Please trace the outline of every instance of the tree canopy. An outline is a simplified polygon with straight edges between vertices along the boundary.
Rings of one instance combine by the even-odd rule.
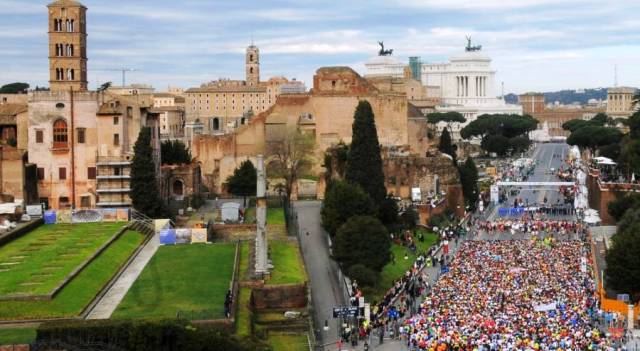
[[[634,302],[640,301],[640,219],[640,210],[629,210],[623,217],[624,225],[619,226],[618,231],[612,238],[612,247],[607,251],[606,260],[607,265],[605,275],[606,283],[618,293],[625,293],[629,294]]]
[[[131,188],[130,195],[134,209],[152,218],[159,218],[166,214],[165,208],[160,196],[155,165],[153,158],[153,150],[151,144],[151,129],[148,127],[143,127],[140,131],[136,142],[134,146],[134,155],[131,168]]]
[[[361,100],[358,105],[355,112],[352,128],[352,142],[349,150],[347,167],[345,176],[346,180],[354,183],[360,185],[365,192],[370,196],[376,207],[378,207],[387,195],[384,183],[384,175],[382,165],[381,149],[378,139],[374,116],[371,106],[366,100]]]
[[[255,196],[257,189],[257,171],[253,164],[250,160],[246,160],[241,163],[240,167],[235,169],[233,174],[228,177],[225,186],[226,184],[227,191],[232,194],[238,196],[242,196],[245,200],[245,206],[246,204],[246,196]]]
[[[362,189],[359,185],[353,184],[346,181],[331,181],[327,187],[321,213],[322,224],[325,229],[331,236],[335,236],[338,230],[350,217],[358,215],[375,215],[374,207],[370,198]]]
[[[532,117],[527,115],[486,114],[480,116],[463,128],[460,132],[462,138],[467,139],[475,137],[481,138],[481,147],[488,152],[494,152],[501,156],[525,150],[529,145],[529,141],[527,133],[536,129],[538,121]]]
[[[627,211],[631,209],[640,209],[640,193],[630,193],[613,201],[609,203],[607,208],[608,212],[617,222],[621,220]]]
[[[333,254],[335,259],[345,270],[349,271],[349,268],[356,264],[361,264],[370,269],[376,272],[380,272],[390,259],[391,240],[385,227],[377,218],[368,216],[354,216],[341,226],[336,235],[333,246]]]
[[[290,201],[294,185],[300,177],[310,172],[315,162],[314,152],[315,150],[315,140],[313,135],[303,132],[295,127],[287,130],[281,139],[276,141],[271,141],[267,146],[267,154],[269,161],[267,165],[267,173],[270,178],[279,178],[284,179],[284,189],[286,201]]]
[[[448,124],[455,123],[465,123],[466,119],[461,113],[453,111],[448,112],[436,112],[427,114],[427,122],[431,124],[436,124],[440,122],[444,122]]]
[[[168,140],[161,143],[161,156],[162,164],[167,164],[171,165],[178,164],[187,164],[191,163],[192,159],[190,152],[186,146],[182,141],[178,140]]]
[[[576,145],[583,148],[587,148],[594,151],[599,147],[620,142],[623,136],[621,131],[616,128],[592,125],[588,125],[575,130],[567,139],[567,143],[570,145]]]
[[[3,94],[19,94],[27,93],[30,86],[28,83],[14,82],[16,83],[12,83],[4,85],[0,88],[0,93]]]

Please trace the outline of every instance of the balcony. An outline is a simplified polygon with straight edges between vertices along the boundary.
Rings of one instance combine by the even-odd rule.
[[[99,166],[126,166],[131,164],[131,158],[133,157],[127,156],[97,156],[96,161],[96,165]]]
[[[96,191],[99,193],[128,193],[132,190],[129,188],[115,188],[108,187],[104,188],[98,188]]]

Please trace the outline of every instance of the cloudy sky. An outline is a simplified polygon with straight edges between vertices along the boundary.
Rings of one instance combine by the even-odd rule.
[[[348,65],[363,73],[363,63],[378,53],[378,40],[383,40],[399,60],[408,61],[408,56],[421,56],[424,62],[440,62],[464,50],[467,34],[493,58],[493,66],[498,72],[498,81],[504,81],[506,92],[545,91],[567,88],[607,87],[614,84],[614,65],[618,66],[619,85],[640,85],[640,0],[444,0],[107,0],[82,0],[88,8],[89,81],[92,88],[105,81],[120,82],[120,74],[107,69],[126,67],[141,70],[129,74],[128,82],[153,84],[159,91],[171,86],[189,87],[222,77],[243,79],[244,48],[253,40],[261,49],[262,78],[278,75],[304,80],[310,87],[314,71],[321,66]],[[48,85],[46,0],[0,0],[0,84],[24,80],[33,85]]]

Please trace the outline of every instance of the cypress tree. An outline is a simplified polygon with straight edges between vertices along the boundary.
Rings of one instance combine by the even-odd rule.
[[[440,141],[438,149],[443,153],[449,155],[453,158],[453,162],[456,163],[456,152],[455,147],[452,142],[452,139],[449,132],[447,128],[444,128],[444,129],[440,137]]]
[[[476,204],[478,200],[479,189],[478,186],[478,171],[473,159],[470,157],[468,157],[464,164],[459,167],[459,171],[462,188],[466,204],[471,208],[469,209],[475,209]]]
[[[140,129],[137,141],[134,146],[134,155],[131,167],[131,189],[130,196],[132,200],[133,206],[136,210],[152,218],[161,217],[164,213],[164,208],[160,197],[153,157],[153,150],[151,144],[151,130],[148,126]]]
[[[374,116],[371,106],[368,101],[362,100],[358,105],[355,112],[352,130],[352,143],[348,155],[348,163],[345,177],[347,181],[360,185],[365,192],[370,196],[377,209],[386,197],[386,189],[384,183],[384,176],[382,166],[382,161]]]

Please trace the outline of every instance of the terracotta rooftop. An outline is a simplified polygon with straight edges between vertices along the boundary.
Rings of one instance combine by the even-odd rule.
[[[28,107],[27,104],[0,104],[0,117],[2,117],[9,116],[9,117],[13,116],[14,117],[19,114],[28,111]]]

